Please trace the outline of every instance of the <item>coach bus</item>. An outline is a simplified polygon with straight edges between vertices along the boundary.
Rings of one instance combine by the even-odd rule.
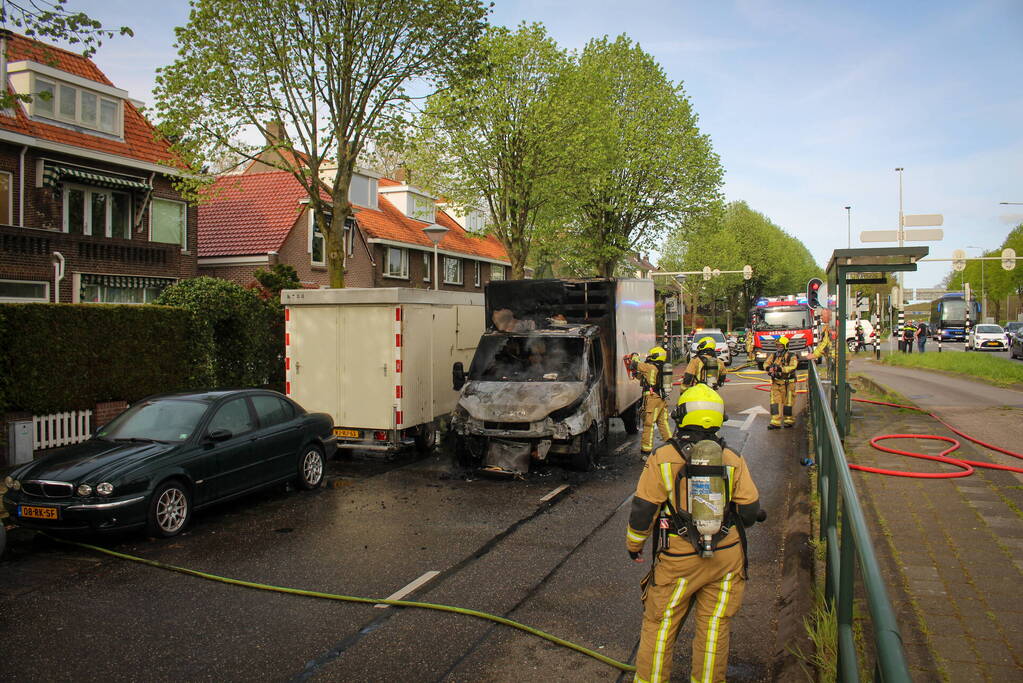
[[[965,328],[967,307],[963,292],[949,292],[932,301],[930,305],[930,331],[935,340],[952,341],[965,341],[966,332]],[[974,323],[979,322],[980,310],[980,302],[972,301],[970,320]]]

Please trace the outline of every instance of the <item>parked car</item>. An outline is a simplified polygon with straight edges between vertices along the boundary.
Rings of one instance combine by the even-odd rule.
[[[694,331],[693,336],[693,340],[690,347],[691,354],[695,354],[698,342],[703,338],[709,336],[715,340],[715,349],[718,357],[726,366],[731,365],[732,359],[732,355],[725,336],[721,330],[716,328],[706,328]]]
[[[872,323],[868,320],[864,319],[846,321],[843,326],[843,333],[848,347],[851,352],[855,352],[858,346],[856,331],[857,323],[863,330],[863,341],[865,350],[874,351],[874,345],[880,341],[873,335],[874,329]]]
[[[1010,345],[1014,334],[1019,331],[1023,331],[1023,322],[1017,321],[1009,321],[1004,327],[1006,338],[1006,346]]]
[[[1005,350],[1006,346],[1005,339],[1005,332],[1001,326],[994,324],[977,324],[970,331],[967,338],[965,350],[970,351],[982,350],[1001,351]]]
[[[151,536],[170,537],[179,534],[187,525],[194,510],[268,486],[292,480],[305,489],[319,488],[323,480],[325,459],[335,452],[332,418],[325,413],[309,413],[287,397],[271,391],[253,389],[163,395],[143,399],[97,430],[88,441],[59,450],[13,469],[4,480],[8,490],[2,501],[13,523],[33,529],[58,532],[109,531],[144,527]]]
[[[1018,329],[1013,335],[1009,345],[1009,354],[1012,359],[1019,358],[1023,359],[1023,329]]]

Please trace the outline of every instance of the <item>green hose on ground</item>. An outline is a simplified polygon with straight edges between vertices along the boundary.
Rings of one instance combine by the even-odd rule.
[[[255,589],[339,601],[369,604],[383,604],[392,606],[421,608],[466,615],[502,624],[539,637],[566,648],[574,650],[625,672],[635,672],[635,666],[615,660],[579,645],[506,618],[471,609],[439,604],[399,600],[391,600],[349,596],[276,586],[218,576],[203,572],[126,554],[87,544],[46,536],[58,542],[83,548],[122,559],[205,579]]]

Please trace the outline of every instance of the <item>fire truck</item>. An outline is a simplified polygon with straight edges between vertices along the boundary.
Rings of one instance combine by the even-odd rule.
[[[797,355],[801,366],[805,366],[811,358],[815,345],[813,313],[808,306],[805,296],[789,295],[774,297],[763,297],[757,300],[751,312],[751,333],[754,337],[754,347],[753,356],[748,360],[757,362],[758,368],[762,370],[767,357],[776,350],[778,337],[784,336],[789,339],[788,349]]]

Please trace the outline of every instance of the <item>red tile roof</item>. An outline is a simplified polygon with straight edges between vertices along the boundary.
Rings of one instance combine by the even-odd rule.
[[[50,141],[117,155],[152,163],[166,162],[173,159],[168,142],[162,139],[156,140],[154,128],[130,101],[124,100],[124,141],[83,133],[61,126],[28,119],[21,105],[17,105],[14,118],[0,113],[0,128]],[[7,62],[27,60],[34,61],[101,84],[114,86],[92,61],[80,55],[16,34],[8,33],[7,42]]]
[[[299,183],[289,172],[272,172],[222,177],[213,185],[211,199],[199,205],[199,257],[261,254],[280,250],[302,206],[298,201],[307,195]],[[422,229],[429,224],[406,217],[383,196],[378,196],[379,210],[355,206],[355,218],[367,237],[395,241],[432,250],[433,244]],[[437,223],[450,229],[439,246],[443,250],[508,262],[506,250],[495,237],[474,238],[444,212],[437,209]],[[380,186],[395,186],[400,184],[381,177]]]

